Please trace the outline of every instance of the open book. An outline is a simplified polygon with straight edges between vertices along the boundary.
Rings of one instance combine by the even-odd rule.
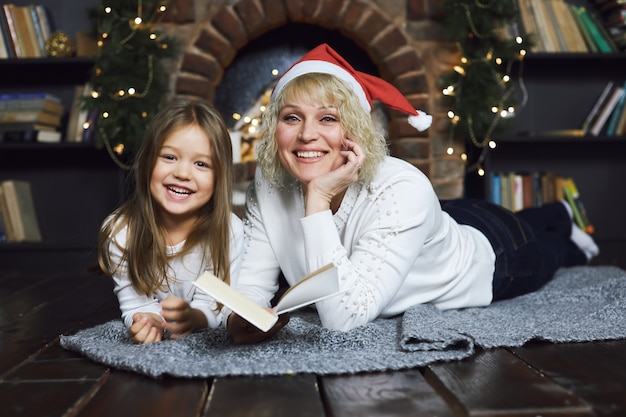
[[[331,263],[306,276],[288,289],[282,296],[276,305],[275,314],[258,305],[206,270],[195,282],[195,286],[207,293],[246,320],[264,332],[268,331],[278,320],[278,315],[301,308],[337,294],[339,290],[337,268]]]

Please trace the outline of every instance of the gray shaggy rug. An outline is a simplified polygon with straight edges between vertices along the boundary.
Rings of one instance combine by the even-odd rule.
[[[293,312],[289,324],[271,339],[255,345],[234,345],[224,330],[208,330],[176,340],[169,340],[147,345],[134,344],[129,338],[121,321],[115,320],[69,335],[61,335],[60,343],[66,349],[77,352],[101,364],[147,375],[155,378],[166,375],[189,378],[246,375],[275,375],[305,373],[324,374],[344,374],[402,369],[425,365],[433,362],[457,360],[471,356],[476,348],[517,347],[531,340],[543,340],[558,343],[621,339],[626,337],[626,271],[609,266],[561,268],[552,281],[539,291],[513,299],[495,302],[487,307],[441,311],[430,305],[415,306],[399,317],[379,320],[347,332],[332,331],[322,328],[316,314],[310,311]]]

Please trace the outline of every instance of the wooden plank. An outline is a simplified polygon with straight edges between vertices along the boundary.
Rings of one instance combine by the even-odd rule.
[[[428,383],[417,368],[412,370],[341,376],[325,376],[321,378],[321,386],[327,409],[332,417],[348,417],[381,416],[379,417],[431,416],[446,417],[455,415],[448,405]]]
[[[477,352],[473,357],[461,361],[440,363],[428,366],[424,376],[436,387],[441,394],[450,401],[455,401],[464,409],[467,416],[503,416],[512,417],[548,415],[553,416],[595,416],[590,405],[516,357],[504,348]]]
[[[110,377],[88,398],[81,399],[74,407],[72,417],[117,417],[126,416],[177,417],[195,417],[199,416],[207,398],[209,382],[202,379],[195,379],[167,378],[155,379],[134,373],[116,370],[111,372]]]
[[[59,417],[66,416],[78,400],[85,397],[89,397],[94,385],[88,381],[66,380],[59,380],[52,383],[48,381],[9,384],[9,383],[0,384],[0,400],[2,404],[2,417]],[[124,414],[118,413],[118,417]]]
[[[4,374],[0,382],[13,384],[22,383],[77,380],[78,381],[96,381],[101,379],[104,374],[108,372],[108,367],[104,366],[76,353],[68,351],[61,347],[57,339],[53,344],[45,346],[41,351],[36,353],[27,360],[21,363],[10,371]]]
[[[35,274],[18,274],[10,279],[3,281],[3,284],[9,284],[7,287],[12,289],[3,288],[2,295],[5,300],[3,307],[3,314],[0,318],[0,331],[8,326],[10,328],[18,320],[20,320],[31,314],[35,314],[37,310],[45,306],[50,303],[54,303],[59,298],[63,298],[74,289],[87,283],[85,275]],[[6,291],[12,291],[10,298]]]
[[[22,416],[37,417],[42,416],[63,416],[83,398],[89,398],[94,390],[107,378],[109,373],[107,368],[85,359],[65,350],[59,345],[57,340],[54,344],[45,346],[42,350],[6,374],[0,381],[0,402],[3,408],[3,417]]]
[[[215,380],[209,397],[210,398],[203,416],[238,417],[257,417],[261,416],[284,417],[318,417],[325,416],[322,402],[320,397],[316,376],[303,374],[291,376],[238,377],[220,378]]]
[[[98,323],[115,318],[119,318],[119,308],[115,297],[112,291],[112,284],[110,280],[99,276],[93,276],[86,274],[77,285],[73,279],[66,280],[59,276],[53,285],[65,288],[63,294],[49,299],[46,294],[52,294],[55,290],[43,291],[38,290],[32,292],[32,300],[25,302],[27,307],[12,322],[7,324],[0,329],[0,338],[11,341],[11,343],[0,343],[0,376],[9,369],[39,351],[42,346],[53,341],[61,334],[70,334],[81,328],[89,327]]]
[[[515,354],[563,386],[590,403],[599,416],[608,417],[622,417],[626,415],[626,399],[624,395],[626,384],[626,340],[597,342],[565,344],[535,343],[514,350]]]

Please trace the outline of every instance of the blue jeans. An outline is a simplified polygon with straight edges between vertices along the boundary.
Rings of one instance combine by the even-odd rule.
[[[493,300],[510,298],[537,290],[550,280],[558,268],[586,264],[587,260],[584,254],[570,239],[572,222],[566,209],[561,202],[549,203],[541,207],[522,210],[514,213],[502,207],[483,200],[467,199],[441,201],[442,209],[459,223],[475,227],[485,235],[493,247],[496,256],[495,269],[493,280]]]

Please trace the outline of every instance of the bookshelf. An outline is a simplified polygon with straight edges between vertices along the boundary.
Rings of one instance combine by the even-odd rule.
[[[125,172],[115,165],[104,150],[96,149],[92,143],[71,142],[55,143],[0,143],[0,180],[15,179],[29,181],[42,236],[42,242],[16,243],[0,243],[0,269],[54,270],[82,270],[94,264],[96,257],[97,231],[102,221],[122,200],[124,193]],[[88,81],[93,64],[93,58],[85,57],[24,58],[0,59],[0,92],[49,92],[61,98],[66,108],[61,129],[65,132],[69,112],[74,98],[75,87]],[[91,23],[88,19],[88,10],[99,6],[99,0],[85,0],[78,3],[72,0],[43,0],[36,3],[45,5],[52,19],[53,28],[62,30],[74,39],[76,31],[89,31]],[[34,3],[30,1],[13,0],[13,4],[24,5]]]
[[[626,244],[626,197],[622,195],[623,180],[626,176],[626,165],[623,160],[626,153],[626,137],[547,135],[541,133],[546,131],[579,129],[598,96],[609,80],[623,82],[626,76],[622,70],[626,65],[626,54],[592,54],[538,53],[528,55],[520,68],[528,94],[528,101],[525,107],[518,112],[509,131],[497,139],[497,148],[490,152],[485,162],[486,174],[482,187],[484,196],[489,196],[489,174],[493,172],[524,172],[551,171],[557,175],[574,178],[595,229],[594,237],[601,248],[601,254],[596,263],[626,266],[623,254]]]

